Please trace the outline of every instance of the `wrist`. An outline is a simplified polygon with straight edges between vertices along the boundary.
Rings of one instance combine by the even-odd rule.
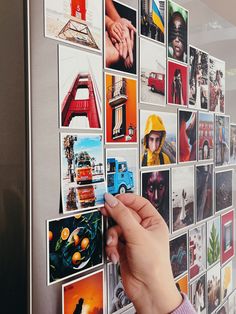
[[[136,300],[133,300],[133,303],[138,314],[166,314],[172,312],[180,306],[183,300],[182,296],[175,284],[172,272],[168,274],[166,273],[157,277],[155,275],[152,279],[151,283],[147,285],[145,290],[142,292],[142,296],[137,297]]]

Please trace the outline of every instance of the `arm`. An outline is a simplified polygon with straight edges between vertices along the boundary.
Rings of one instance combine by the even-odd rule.
[[[175,284],[170,263],[169,248],[169,237],[168,228],[163,219],[149,201],[139,196],[132,194],[124,194],[114,197],[109,194],[105,194],[105,208],[100,210],[104,215],[112,217],[116,221],[117,225],[109,229],[107,233],[107,242],[106,251],[108,256],[113,263],[120,261],[120,265],[122,280],[126,293],[129,298],[134,305],[138,314],[170,313],[180,306],[182,302],[182,297]]]

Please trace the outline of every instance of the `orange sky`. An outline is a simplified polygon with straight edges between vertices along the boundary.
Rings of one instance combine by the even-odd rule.
[[[184,294],[188,294],[188,275],[185,276],[181,278],[177,281],[175,282],[178,282],[180,286],[181,292],[186,293]]]
[[[65,287],[64,288],[64,314],[73,314],[74,311],[79,299],[82,298],[84,299],[82,314],[101,314],[104,312],[100,310],[103,309],[103,273],[102,271],[98,273],[84,279],[80,280]]]

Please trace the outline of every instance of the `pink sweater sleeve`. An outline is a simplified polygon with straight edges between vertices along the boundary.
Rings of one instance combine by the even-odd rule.
[[[182,294],[183,298],[183,300],[180,306],[171,313],[172,314],[196,314],[196,312],[193,307],[189,300],[185,294]]]

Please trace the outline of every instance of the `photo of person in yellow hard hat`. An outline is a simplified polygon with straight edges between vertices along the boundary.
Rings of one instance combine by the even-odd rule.
[[[161,165],[176,163],[176,151],[177,129],[177,121],[176,114],[172,113],[160,112],[147,111],[141,110],[140,113],[140,121],[141,155],[141,166],[145,167]]]

